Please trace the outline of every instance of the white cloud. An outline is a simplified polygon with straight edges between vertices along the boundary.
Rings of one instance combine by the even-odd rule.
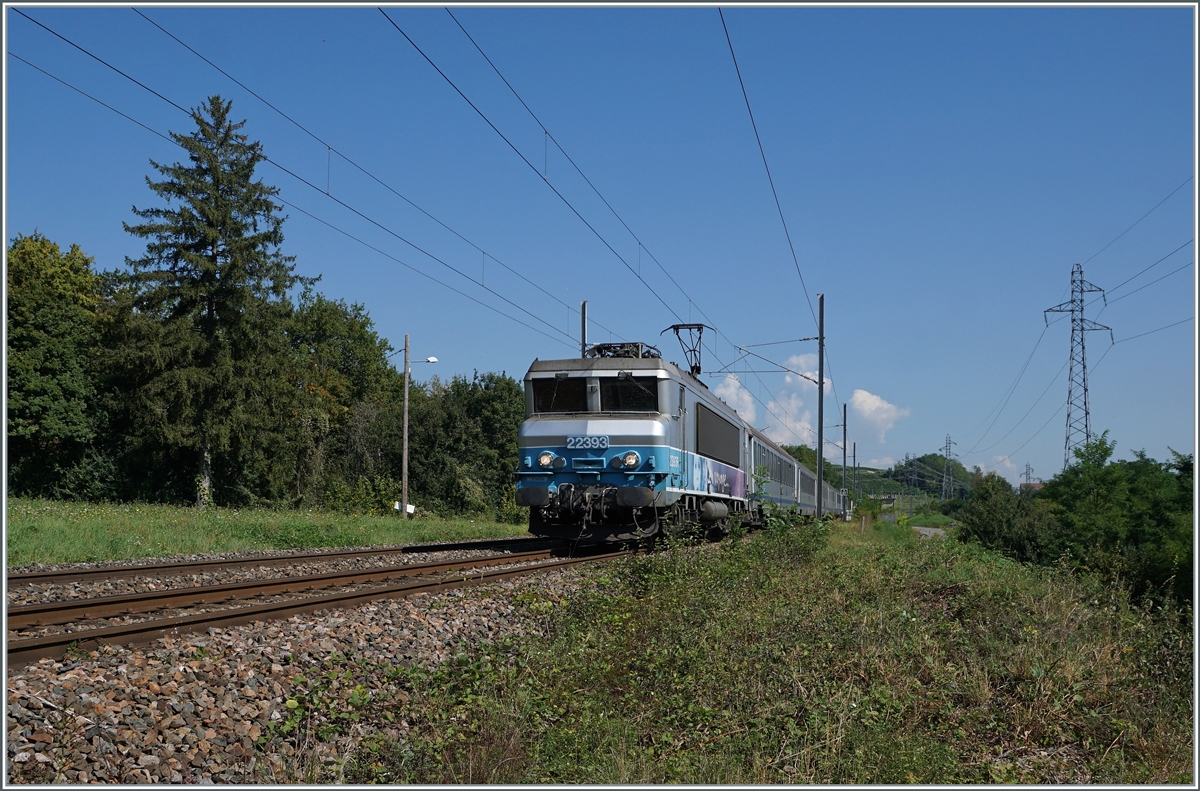
[[[812,421],[812,411],[804,408],[805,402],[797,392],[783,392],[778,398],[768,403],[768,413],[764,418],[771,421],[765,432],[770,439],[781,444],[804,444],[814,447],[816,434]]]
[[[896,464],[896,460],[888,455],[882,458],[874,458],[865,462],[862,466],[878,469],[888,469],[892,467]]]
[[[784,382],[807,392],[811,390],[815,395],[816,383],[819,379],[819,358],[817,354],[808,353],[790,356],[783,365],[787,368],[805,375],[803,377],[792,374],[785,374]],[[826,396],[830,395],[833,383],[827,375],[824,382]]]
[[[999,472],[1007,478],[1011,478],[1017,475],[1018,471],[1016,466],[1007,455],[998,455],[993,457],[992,469]]]
[[[886,432],[892,428],[898,420],[911,414],[909,409],[897,407],[880,397],[862,389],[856,389],[853,393],[849,403],[855,410],[859,417],[878,430],[878,441],[884,443]]]
[[[756,418],[756,409],[752,394],[743,386],[736,375],[730,373],[714,388],[714,393],[736,410],[743,419],[752,424]]]

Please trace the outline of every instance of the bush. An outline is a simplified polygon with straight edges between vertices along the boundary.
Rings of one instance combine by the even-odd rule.
[[[394,503],[402,500],[402,484],[389,478],[379,476],[367,477],[357,478],[352,486],[339,477],[329,481],[324,496],[324,505],[327,509],[346,514],[381,515],[395,512]]]
[[[1030,496],[1019,496],[1008,481],[996,473],[992,472],[982,477],[972,492],[968,505],[960,513],[960,540],[966,541],[975,540],[987,547],[999,550],[1020,561],[1040,563],[1051,563],[1056,559],[1052,554],[1060,528],[1050,513],[1049,503]]]

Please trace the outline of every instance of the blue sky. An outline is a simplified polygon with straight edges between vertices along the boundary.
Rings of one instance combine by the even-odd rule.
[[[524,162],[375,8],[141,8],[149,17],[464,238],[454,235],[360,172],[129,9],[21,6],[28,14],[183,107],[219,92],[272,159],[320,188],[315,190],[266,163],[259,172],[290,204],[284,249],[327,296],[365,304],[381,333],[398,348],[410,332],[416,358],[435,355],[440,363],[414,369],[419,378],[502,370],[520,378],[532,360],[577,355],[580,299],[589,299],[592,338],[658,342],[668,359],[683,360],[667,325],[688,320],[710,322],[704,369],[741,372],[705,376],[709,385],[779,441],[815,443],[816,389],[734,349],[815,335],[816,294],[825,293],[828,360],[827,438],[840,441],[840,404],[849,403],[849,434],[861,462],[879,464],[940,449],[949,433],[964,463],[997,470],[1015,481],[1027,462],[1046,479],[1062,467],[1070,322],[1044,326],[1043,310],[1066,300],[1072,263],[1084,263],[1086,279],[1109,290],[1175,250],[1174,254],[1089,308],[1086,315],[1114,329],[1087,337],[1093,429],[1110,429],[1120,457],[1142,448],[1155,459],[1195,449],[1195,321],[1132,337],[1195,316],[1195,163],[1194,21],[1192,8],[730,8],[724,13],[808,294],[806,298],[781,225],[716,8],[455,8],[453,13],[622,219],[618,220],[565,160],[443,8],[390,8],[390,16],[530,162]],[[9,56],[5,63],[5,238],[38,230],[64,247],[75,242],[107,269],[144,250],[121,226],[157,200],[145,184],[150,161],[175,162],[179,149]],[[190,131],[187,116],[9,9],[5,10],[6,49],[159,131]],[[310,213],[542,332],[482,307],[302,214]],[[816,371],[814,342],[753,349],[795,370]],[[396,237],[401,236],[496,292],[451,271]],[[591,231],[533,170],[538,170],[595,229]],[[322,194],[330,194],[390,230],[394,236]],[[534,288],[495,262],[499,260],[550,293]]]

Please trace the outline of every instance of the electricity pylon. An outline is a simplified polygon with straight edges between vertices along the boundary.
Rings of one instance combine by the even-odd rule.
[[[1068,389],[1066,431],[1064,454],[1064,470],[1070,463],[1074,449],[1087,443],[1091,437],[1085,343],[1086,331],[1105,330],[1110,331],[1110,343],[1113,337],[1111,328],[1086,319],[1084,315],[1085,302],[1084,295],[1089,292],[1101,292],[1107,305],[1104,290],[1084,280],[1082,264],[1073,264],[1070,300],[1044,311],[1044,317],[1049,324],[1045,314],[1051,312],[1070,313],[1072,326],[1070,366]]]
[[[945,446],[943,450],[944,460],[944,465],[942,485],[942,499],[944,500],[953,498],[953,473],[951,461],[951,446],[958,444],[951,441],[951,436],[947,433]]]

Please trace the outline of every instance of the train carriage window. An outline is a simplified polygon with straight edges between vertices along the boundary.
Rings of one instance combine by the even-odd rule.
[[[740,462],[741,433],[739,428],[702,404],[697,403],[696,436],[697,434],[696,450],[699,454],[733,466],[738,466]]]
[[[812,477],[802,472],[800,477],[801,479],[801,492],[806,495],[815,496],[816,492],[816,482],[815,477]]]
[[[600,382],[600,410],[606,412],[659,412],[658,393],[658,380],[654,377],[601,377]]]
[[[554,378],[541,378],[532,380],[534,399],[534,412],[541,413],[588,412],[587,404],[586,377],[556,377]]]

